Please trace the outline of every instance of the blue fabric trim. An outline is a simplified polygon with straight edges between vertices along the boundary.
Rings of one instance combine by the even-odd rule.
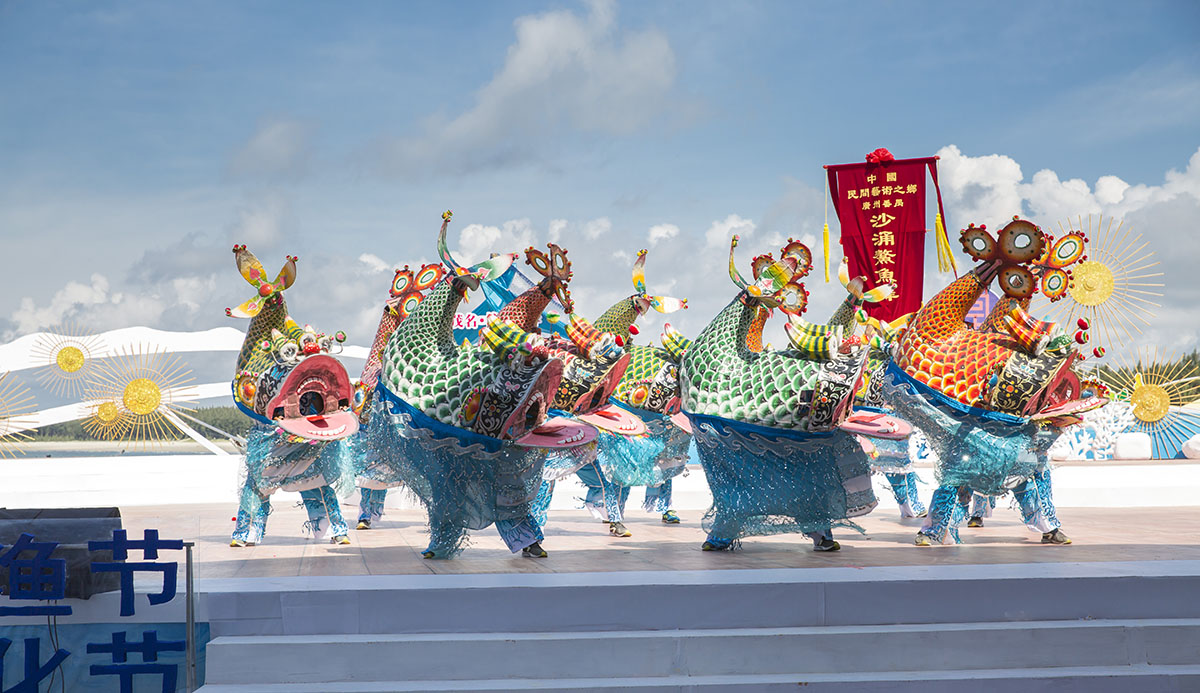
[[[888,373],[893,375],[896,383],[910,386],[919,394],[932,404],[942,408],[952,410],[953,414],[960,416],[964,415],[977,417],[988,421],[1017,426],[1023,426],[1029,423],[1029,419],[1008,414],[969,406],[950,398],[938,391],[920,382],[906,373],[896,365],[894,361],[889,361],[886,368]]]
[[[864,405],[854,405],[851,411],[858,412],[867,412],[887,414],[895,414],[892,410],[886,408]]]
[[[391,392],[381,380],[377,386],[377,391],[385,400],[393,405],[393,411],[397,410],[411,417],[411,426],[429,430],[434,437],[445,438],[453,438],[465,447],[471,444],[478,444],[482,446],[490,453],[499,452],[507,441],[476,433],[440,422],[425,414]]]
[[[798,430],[776,428],[742,422],[714,416],[698,414],[685,411],[683,413],[687,416],[694,426],[698,423],[707,423],[721,433],[730,430],[744,435],[750,433],[766,437],[774,441],[780,439],[801,441],[808,439],[821,439],[830,437],[842,431],[838,429],[821,432],[813,432]]]
[[[234,398],[234,403],[241,412],[258,423],[275,428],[279,427],[277,423],[250,409],[240,402],[235,395]]]

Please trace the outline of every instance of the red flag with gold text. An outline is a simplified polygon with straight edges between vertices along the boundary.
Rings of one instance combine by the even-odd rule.
[[[829,187],[841,228],[841,243],[844,255],[849,260],[850,277],[865,276],[868,289],[891,283],[898,289],[894,296],[881,302],[864,304],[868,314],[877,319],[889,321],[917,310],[922,303],[926,222],[925,211],[925,172],[928,168],[937,188],[936,157],[896,160],[885,150],[875,150],[865,163],[826,166]],[[938,205],[940,210],[941,202],[939,190]]]

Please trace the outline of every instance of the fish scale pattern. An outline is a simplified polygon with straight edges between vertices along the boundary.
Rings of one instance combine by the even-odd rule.
[[[251,319],[238,359],[237,368],[239,372],[246,371],[257,374],[264,372],[274,367],[276,363],[270,353],[261,349],[260,345],[271,337],[272,330],[278,330],[290,339],[298,340],[303,331],[296,322],[289,317],[286,302],[281,294],[277,297],[278,303],[266,306]]]
[[[729,304],[709,325],[683,356],[682,405],[686,411],[778,428],[809,430],[808,412],[821,375],[822,363],[801,358],[798,352],[788,351],[754,352],[748,348],[748,335],[756,316],[756,306],[748,304],[739,297]],[[850,353],[837,355],[835,360],[851,366],[857,361],[859,370],[865,357],[865,349],[853,349]]]
[[[666,349],[649,345],[632,345],[626,348],[630,356],[629,364],[625,371],[612,396],[623,403],[658,413],[663,413],[669,398],[652,396],[657,382],[669,386],[671,380],[676,380],[676,385],[669,390],[677,390],[677,373],[671,373],[677,369],[677,363]]]
[[[919,311],[901,340],[897,352],[897,365],[913,378],[951,398],[970,406],[985,406],[988,383],[992,374],[1004,365],[1018,345],[1009,335],[996,332],[982,332],[965,328],[965,315],[985,288],[974,271],[958,279],[924,305]]]
[[[396,329],[384,350],[381,380],[396,395],[427,415],[443,423],[457,426],[456,414],[461,410],[468,395],[488,385],[496,369],[502,365],[494,353],[468,345],[455,347],[452,334],[452,319],[461,297],[449,281],[443,281]]]
[[[636,320],[639,314],[635,306],[635,297],[629,297],[618,302],[605,311],[594,323],[595,328],[603,332],[608,332],[626,341],[630,340],[630,327]]]
[[[525,331],[536,333],[540,332],[538,326],[542,313],[549,304],[550,296],[539,285],[530,289],[518,296],[503,307],[498,316],[501,320],[506,320],[516,325]]]

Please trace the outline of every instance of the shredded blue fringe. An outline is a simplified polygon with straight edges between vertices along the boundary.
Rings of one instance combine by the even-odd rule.
[[[617,485],[625,487],[642,486],[657,486],[683,472],[688,459],[691,436],[670,421],[669,416],[621,405],[626,410],[642,419],[646,426],[646,433],[638,436],[626,436],[601,430],[598,437],[599,447],[597,458],[606,476]]]
[[[547,455],[546,448],[525,448],[494,439],[479,441],[480,436],[436,422],[390,394],[380,385],[379,396],[374,397],[367,433],[366,464],[376,469],[382,483],[402,483],[417,495],[428,512],[431,541],[429,549],[441,557],[451,557],[466,548],[466,530],[478,530],[500,521],[519,522],[527,516],[542,480],[543,463]]]
[[[870,460],[854,438],[840,430],[817,434],[763,427],[710,416],[688,413],[693,427],[700,461],[713,494],[713,506],[703,517],[703,526],[709,533],[709,541],[724,546],[744,536],[822,531],[832,527],[847,527],[860,532],[864,531],[848,518],[864,515],[878,504],[870,480]]]
[[[295,491],[330,485],[341,495],[352,492],[359,453],[357,446],[357,436],[329,442],[316,442],[300,440],[275,428],[259,425],[248,432],[245,458],[246,472],[254,488],[265,497],[279,489]]]
[[[984,495],[1001,495],[1045,468],[1048,463],[1048,449],[1057,437],[1058,433],[1029,420],[1002,414],[977,415],[978,409],[962,406],[952,407],[935,398],[927,398],[916,385],[921,385],[891,364],[883,380],[886,395],[898,414],[924,433],[926,445],[937,455],[935,470],[939,486],[948,487],[966,486]]]

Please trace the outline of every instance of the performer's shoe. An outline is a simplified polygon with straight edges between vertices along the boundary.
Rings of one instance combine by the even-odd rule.
[[[427,550],[421,553],[424,559],[432,559],[436,558],[435,552],[431,550]]]
[[[914,545],[919,546],[932,546],[933,543],[929,535],[922,533],[918,533],[914,541]]]
[[[968,521],[966,525],[969,528],[979,528],[984,526],[984,521],[982,517],[971,517]]]
[[[825,552],[841,550],[840,544],[834,539],[824,536],[820,542],[814,544],[814,551]]]
[[[1057,528],[1052,531],[1042,534],[1041,544],[1058,544],[1062,545],[1071,544],[1072,542],[1070,538],[1062,532],[1060,528]]]
[[[356,529],[359,530],[367,530],[371,529],[371,522],[368,518],[363,520],[359,520]]]
[[[331,538],[331,543],[338,545],[348,545],[351,543],[347,535],[338,535]]]
[[[712,543],[705,541],[702,545],[702,551],[716,551],[721,550],[721,548]]]
[[[609,522],[609,533],[616,537],[631,537],[632,533],[620,522]]]
[[[229,546],[239,548],[247,546],[247,542],[240,539],[232,538]]]
[[[542,548],[539,542],[534,542],[534,543],[522,549],[522,556],[530,558],[544,558],[548,557],[548,553]]]
[[[669,510],[663,514],[661,519],[664,524],[680,524],[681,520],[674,510]]]

